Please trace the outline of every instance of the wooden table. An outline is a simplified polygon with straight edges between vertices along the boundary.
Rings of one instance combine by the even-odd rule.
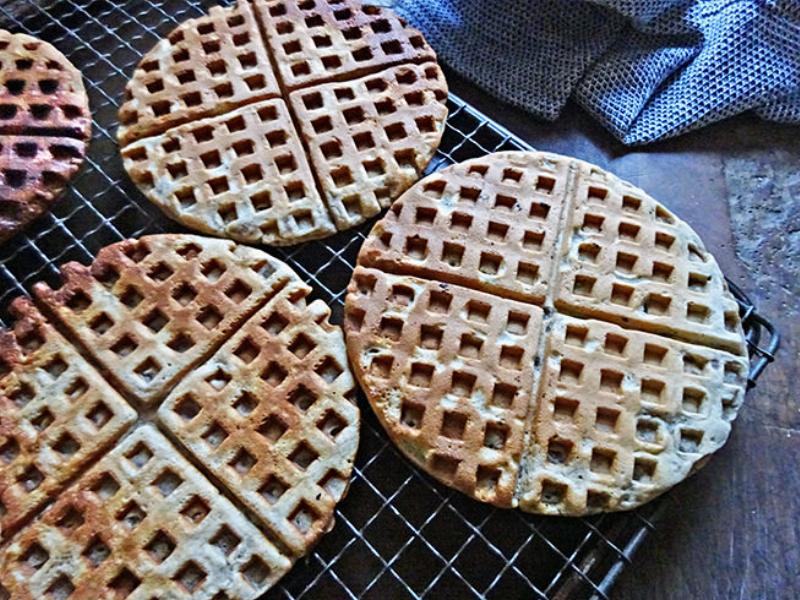
[[[800,596],[800,302],[800,127],[767,123],[751,115],[740,116],[678,138],[640,148],[626,148],[580,109],[571,105],[556,123],[538,122],[524,112],[503,104],[449,72],[452,90],[538,149],[568,154],[593,162],[642,187],[677,213],[698,231],[725,271],[778,326],[784,337],[778,358],[749,395],[729,441],[708,466],[674,490],[664,523],[650,536],[619,580],[613,595],[618,599],[727,599],[794,598]]]

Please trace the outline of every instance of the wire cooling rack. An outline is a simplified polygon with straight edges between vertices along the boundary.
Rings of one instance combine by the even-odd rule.
[[[608,598],[613,582],[669,505],[669,496],[635,511],[587,518],[540,518],[483,505],[444,487],[411,466],[389,442],[362,397],[364,421],[360,451],[350,492],[337,511],[337,524],[310,555],[265,596],[269,599],[452,598]],[[0,250],[0,321],[8,323],[8,302],[41,279],[57,284],[57,265],[72,260],[88,263],[100,248],[115,241],[148,233],[183,230],[147,202],[125,176],[114,137],[117,111],[126,83],[141,55],[182,20],[202,14],[213,2],[198,0],[60,0],[56,1],[8,0],[0,4],[0,27],[37,36],[54,44],[83,72],[94,117],[93,139],[86,164],[56,208]],[[322,241],[307,243],[293,249],[273,250],[314,287],[316,296],[332,305],[335,321],[341,322],[344,293],[359,249],[372,223]],[[450,113],[441,147],[428,170],[500,150],[529,149],[528,145],[452,94],[449,100]],[[751,385],[773,358],[779,336],[770,322],[760,315],[739,288],[731,286],[740,304],[751,352]]]

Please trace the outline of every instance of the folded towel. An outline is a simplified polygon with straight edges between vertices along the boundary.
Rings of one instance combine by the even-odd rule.
[[[423,31],[444,62],[494,95],[543,119],[555,119],[568,99],[572,97],[625,144],[643,144],[683,133],[747,110],[754,110],[764,118],[789,123],[800,123],[800,0],[394,0],[391,4]]]

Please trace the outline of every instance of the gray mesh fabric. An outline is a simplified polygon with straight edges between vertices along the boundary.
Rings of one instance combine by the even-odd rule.
[[[800,3],[796,0],[494,0],[488,3],[483,0],[396,0],[393,4],[421,29],[446,63],[502,99],[546,119],[555,119],[571,95],[625,144],[642,144],[673,136],[753,108],[762,117],[790,123],[800,123]]]

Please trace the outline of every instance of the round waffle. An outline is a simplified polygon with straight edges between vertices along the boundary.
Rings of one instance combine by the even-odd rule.
[[[588,163],[555,154],[507,152],[465,162],[426,177],[397,200],[364,242],[346,300],[346,337],[351,364],[375,412],[392,439],[410,459],[444,483],[485,502],[537,513],[571,515],[635,508],[684,479],[725,443],[744,396],[748,369],[746,344],[735,302],[715,261],[689,226],[641,190]]]
[[[271,586],[333,526],[334,507],[347,491],[359,435],[359,417],[341,329],[329,323],[329,308],[320,301],[305,302],[310,290],[286,265],[264,253],[226,241],[187,235],[157,235],[106,246],[89,267],[70,262],[62,268],[64,283],[58,290],[36,284],[34,299],[18,299],[11,308],[16,318],[14,329],[0,333],[0,537],[0,597],[75,597],[88,598],[166,595],[177,598],[257,598]]]
[[[91,120],[87,96],[79,72],[61,53],[48,43],[24,34],[13,34],[0,29],[0,243],[11,237],[44,212],[58,197],[83,162],[91,132]]]
[[[434,54],[419,32],[409,27],[391,11],[349,0],[333,3],[322,0],[241,0],[231,8],[213,7],[208,15],[184,22],[143,57],[127,87],[125,103],[121,106],[118,137],[126,170],[144,195],[172,218],[194,229],[244,242],[285,245],[323,237],[358,224],[380,212],[422,175],[440,142],[447,113],[447,86]]]

